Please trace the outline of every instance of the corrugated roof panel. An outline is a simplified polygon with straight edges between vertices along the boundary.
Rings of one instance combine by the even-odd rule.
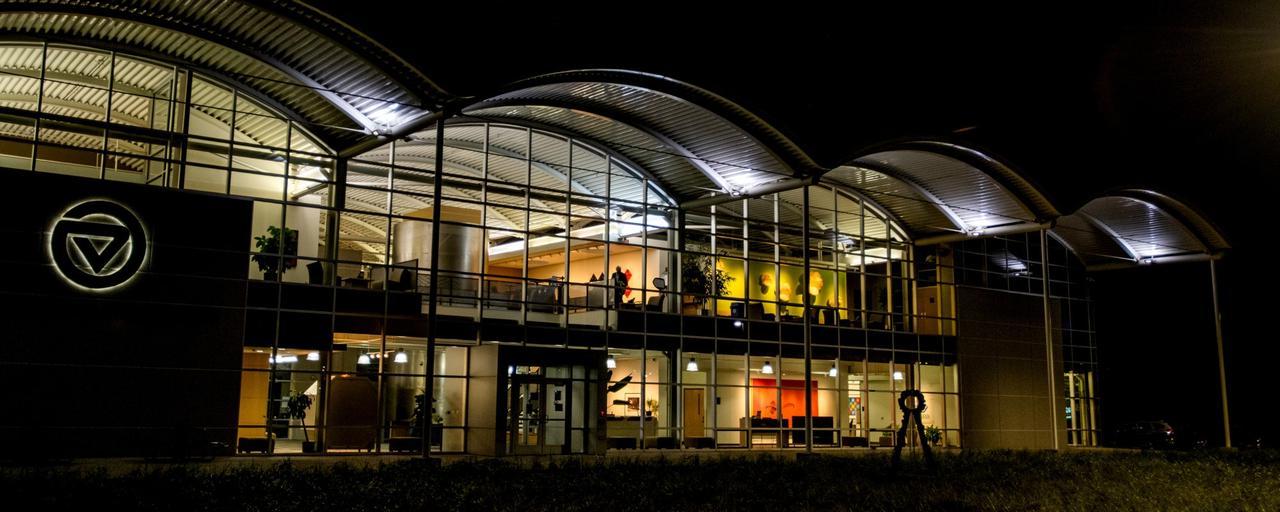
[[[158,0],[122,0],[108,3],[86,0],[22,1],[20,11],[0,12],[0,30],[36,36],[55,35],[134,46],[224,74],[245,83],[301,115],[310,128],[335,145],[346,145],[369,136],[360,132],[341,129],[345,127],[360,130],[417,116],[446,97],[445,93],[395,55],[350,28],[299,2],[274,2],[268,7],[244,2],[212,0],[173,2]]]
[[[533,111],[498,107],[503,106],[560,107],[550,123],[582,129],[582,121],[571,119],[576,111],[584,111],[647,133],[650,144],[657,141],[659,145],[649,151],[683,158],[694,168],[700,167],[714,173],[713,179],[705,179],[696,184],[682,179],[688,176],[688,168],[680,169],[678,174],[664,174],[646,165],[667,190],[684,200],[705,195],[709,189],[722,189],[720,184],[742,190],[793,175],[793,170],[747,133],[718,115],[691,102],[652,90],[616,83],[588,82],[566,82],[540,85],[514,91],[477,103],[471,113],[512,117],[543,122],[549,120],[533,118]],[[624,153],[621,145],[599,133],[580,132]],[[643,156],[627,154],[638,162],[646,160]],[[641,145],[638,150],[648,150]]]
[[[947,210],[962,222],[960,229],[978,229],[1009,224],[1038,221],[1037,216],[1026,207],[1022,201],[985,172],[955,158],[919,150],[893,150],[868,155],[855,160],[856,164],[864,165],[902,181],[904,186],[918,189],[917,196],[935,204],[938,208]]]
[[[1202,243],[1181,223],[1155,205],[1144,201],[1126,197],[1108,196],[1091,201],[1081,208],[1080,212],[1091,217],[1112,231],[1120,243],[1127,244],[1136,254],[1137,258],[1156,257],[1179,254],[1205,252],[1208,248]]]
[[[913,235],[924,235],[954,232],[960,229],[941,209],[938,204],[923,196],[918,189],[898,179],[878,171],[854,166],[841,166],[824,175],[824,181],[847,187],[884,208]]]

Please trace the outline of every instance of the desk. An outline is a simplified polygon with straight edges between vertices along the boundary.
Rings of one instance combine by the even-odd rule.
[[[773,439],[770,444],[775,446],[780,443],[782,447],[790,446],[785,431],[789,426],[788,421],[784,419],[780,421],[774,418],[753,418],[741,417],[740,422],[740,442],[742,446],[750,447],[754,442],[756,437],[765,437]],[[751,432],[746,432],[749,427]]]
[[[369,288],[369,286],[372,281],[371,279],[361,278],[342,278],[342,286],[352,288]]]

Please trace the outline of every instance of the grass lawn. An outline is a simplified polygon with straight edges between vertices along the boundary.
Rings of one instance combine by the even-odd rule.
[[[798,460],[791,457],[714,457],[676,461],[609,459],[520,466],[502,461],[458,462],[436,468],[415,459],[365,467],[341,463],[317,465],[172,465],[125,471],[9,467],[0,470],[3,509],[18,511],[53,505],[57,509],[107,510],[110,505],[125,510],[205,510],[288,511],[425,510],[596,511],[741,510],[746,511],[869,510],[1280,510],[1280,452],[1268,451],[1178,453],[1070,452],[1065,453],[993,451],[942,454],[936,474],[926,469],[922,461],[909,459],[897,475],[890,475],[886,456],[827,456]]]

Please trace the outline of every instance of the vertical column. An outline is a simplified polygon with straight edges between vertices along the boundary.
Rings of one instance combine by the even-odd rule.
[[[1229,418],[1227,389],[1226,380],[1222,330],[1220,308],[1218,300],[1216,269],[1216,261],[1211,257],[1209,261],[1213,310],[1215,324],[1217,348],[1218,366],[1220,385],[1224,434],[1224,447],[1232,448]]]
[[[1044,319],[1045,351],[1048,392],[1050,407],[1050,428],[1053,450],[1059,450],[1060,444],[1057,427],[1057,421],[1063,410],[1061,399],[1057,393],[1057,382],[1060,378],[1055,371],[1052,336],[1053,328],[1050,295],[1050,284],[1047,229],[1040,229],[1040,242],[1042,285]]]
[[[529,278],[529,259],[531,244],[531,197],[532,191],[531,187],[532,167],[532,128],[526,128],[526,143],[525,152],[526,174],[523,188],[525,197],[523,215],[524,219],[523,230],[523,251],[521,283],[521,326],[525,333],[522,344],[527,344],[530,287]]]
[[[429,405],[434,397],[434,375],[435,351],[438,329],[438,315],[439,255],[441,222],[440,224],[444,155],[445,120],[448,115],[441,115],[436,122],[433,187],[432,192],[432,226],[430,246],[431,247],[428,294],[428,328],[427,339],[425,399]],[[428,431],[423,442],[423,457],[430,458],[430,436]]]
[[[192,104],[191,94],[193,82],[193,73],[189,68],[185,73],[185,77],[184,88],[182,94],[183,114],[182,129],[181,136],[179,140],[180,149],[179,154],[180,163],[179,166],[178,188],[185,188],[185,183],[186,169],[188,158],[188,150]]]
[[[389,314],[389,286],[383,285],[381,292],[383,302],[382,321],[380,326],[379,355],[377,362],[377,394],[378,400],[376,406],[377,429],[375,433],[375,451],[380,453],[384,439],[385,394],[388,387],[386,374],[390,368],[387,359],[388,352],[387,339],[387,318]],[[387,185],[384,194],[385,209],[383,213],[384,219],[384,252],[381,263],[385,283],[390,281],[392,256],[392,215],[394,211],[393,196],[395,169],[394,171],[397,141],[392,139],[387,159],[386,180]]]
[[[810,225],[810,186],[806,184],[802,189],[803,214],[801,220],[802,226],[803,278],[800,286],[803,299],[802,305],[803,325],[805,416],[805,445],[806,453],[811,453],[813,444],[812,413],[812,360],[811,341],[812,335],[811,304],[812,298],[810,292],[811,285]]]
[[[48,43],[41,43],[41,61],[39,74],[38,89],[36,103],[36,114],[34,122],[33,131],[31,162],[31,170],[35,171],[37,166],[38,154],[41,138],[41,123],[43,111],[43,101],[45,86],[48,47]]]
[[[109,53],[109,66],[106,93],[106,106],[104,115],[105,123],[102,136],[102,148],[99,158],[99,179],[106,179],[106,165],[107,157],[110,151],[109,143],[111,130],[110,129],[112,118],[113,102],[115,79],[115,71],[116,53],[113,51]]]

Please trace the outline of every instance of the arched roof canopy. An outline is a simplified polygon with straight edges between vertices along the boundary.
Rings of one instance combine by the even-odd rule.
[[[1029,231],[1043,228],[1060,215],[1046,197],[1026,179],[1001,162],[977,150],[942,141],[911,141],[876,148],[825,174],[821,180],[851,188],[888,212],[908,230],[918,244],[927,244],[972,236]]]
[[[1185,204],[1166,195],[1149,190],[1125,189],[1091,200],[1072,214],[1059,218],[1052,233],[1079,256],[1090,270],[1102,270],[1162,262],[1191,261],[1218,257],[1230,247],[1219,230],[1195,210]]]
[[[295,118],[335,151],[376,138],[374,132],[386,132],[425,115],[444,102],[445,93],[400,58],[352,28],[300,2],[273,1],[261,2],[198,0],[183,2],[140,0],[105,2],[85,0],[37,0],[20,2],[0,1],[0,29],[11,39],[18,37],[78,44],[160,60],[192,68],[257,95],[260,101]]]
[[[469,101],[460,109],[464,115],[483,120],[530,123],[559,129],[597,142],[637,163],[681,204],[715,195],[724,196],[753,195],[781,183],[798,186],[804,178],[821,174],[821,168],[785,136],[745,109],[708,91],[662,76],[622,70],[582,70],[550,74],[519,81],[486,97]]]

